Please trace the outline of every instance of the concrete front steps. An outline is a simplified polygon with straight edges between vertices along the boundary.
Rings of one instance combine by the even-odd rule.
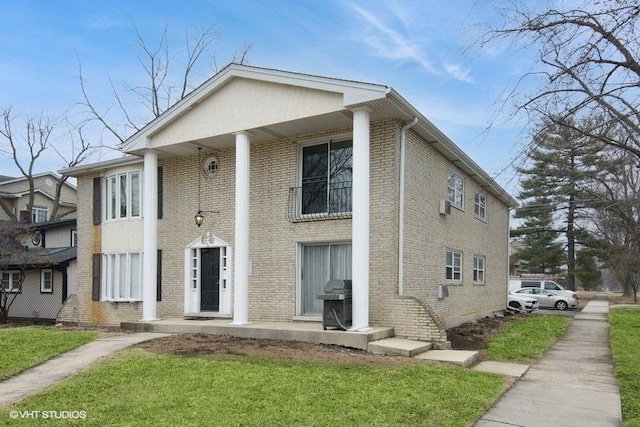
[[[418,359],[452,364],[466,368],[470,368],[477,371],[495,373],[519,378],[527,371],[529,365],[510,363],[487,361],[479,361],[479,355],[477,351],[448,350],[433,350],[433,345],[429,343],[392,337],[370,342],[366,350],[375,354],[410,357]]]

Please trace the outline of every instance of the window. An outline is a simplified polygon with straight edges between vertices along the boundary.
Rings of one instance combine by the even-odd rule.
[[[462,252],[454,250],[446,250],[446,280],[452,282],[458,283],[462,281]]]
[[[206,175],[211,176],[215,175],[219,167],[218,160],[215,156],[210,156],[212,157],[207,158],[204,163],[204,171]]]
[[[104,254],[104,287],[105,291],[104,296],[104,300],[121,301],[140,300],[142,297],[141,289],[142,281],[142,254],[138,252],[126,253]]]
[[[20,292],[21,282],[21,275],[19,271],[8,271],[2,274],[2,286],[5,292],[18,293]]]
[[[77,230],[71,230],[71,245],[72,247],[76,247],[78,244],[78,235]]]
[[[352,247],[351,243],[341,243],[339,244],[330,244],[306,245],[302,246],[302,269],[301,273],[302,279],[301,306],[300,311],[302,315],[317,315],[322,314],[323,309],[322,302],[317,296],[324,293],[324,287],[329,279],[339,279],[350,280],[352,277],[351,273],[352,259]]]
[[[486,220],[486,196],[482,193],[478,192],[475,196],[474,201],[474,213],[476,217],[481,219]]]
[[[110,176],[105,179],[106,190],[105,217],[107,220],[111,220],[133,218],[139,218],[141,215],[141,172],[130,172],[121,174]]]
[[[521,286],[522,288],[531,287],[539,287],[541,286],[541,282],[539,281],[522,281]]]
[[[485,257],[480,255],[474,255],[473,262],[473,281],[477,283],[485,283]]]
[[[333,142],[303,147],[302,151],[301,204],[301,214],[326,214],[352,212],[352,195],[353,147],[352,140],[347,141]]]
[[[46,269],[48,270],[41,270],[40,291],[42,293],[52,293],[53,291],[53,273],[51,269]]]
[[[447,199],[455,206],[460,208],[464,208],[464,179],[454,172],[449,170],[448,175],[448,188]]]
[[[49,221],[48,220],[48,209],[47,207],[37,206],[33,206],[32,211],[32,222],[36,223]]]

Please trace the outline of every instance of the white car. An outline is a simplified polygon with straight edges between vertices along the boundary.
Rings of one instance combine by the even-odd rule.
[[[539,303],[539,308],[554,308],[558,310],[565,310],[568,308],[575,308],[579,307],[579,302],[576,298],[565,295],[559,295],[554,292],[538,288],[524,288],[511,292],[511,295],[536,299]]]
[[[515,295],[511,292],[508,296],[508,309],[520,312],[530,312],[538,310],[539,306],[539,303],[536,299],[524,296],[525,295]]]

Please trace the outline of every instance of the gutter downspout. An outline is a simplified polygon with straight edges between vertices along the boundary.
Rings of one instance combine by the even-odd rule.
[[[399,205],[398,242],[398,295],[403,296],[403,283],[404,261],[404,215],[405,193],[405,157],[406,135],[406,131],[417,124],[419,117],[415,117],[411,123],[405,125],[401,128],[400,145],[400,165],[399,200]]]

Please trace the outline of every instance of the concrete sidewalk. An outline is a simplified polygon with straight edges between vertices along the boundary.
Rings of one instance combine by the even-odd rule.
[[[38,392],[55,383],[71,376],[118,351],[135,344],[151,339],[169,335],[156,333],[135,333],[99,339],[62,354],[40,365],[25,371],[0,383],[0,410],[22,399]]]
[[[523,426],[521,427],[548,426],[578,427],[589,426],[622,426],[621,402],[609,345],[608,302],[605,295],[597,295],[574,318],[567,332],[546,352],[541,360],[530,368],[522,378],[498,400],[494,407],[481,418],[475,427]]]

